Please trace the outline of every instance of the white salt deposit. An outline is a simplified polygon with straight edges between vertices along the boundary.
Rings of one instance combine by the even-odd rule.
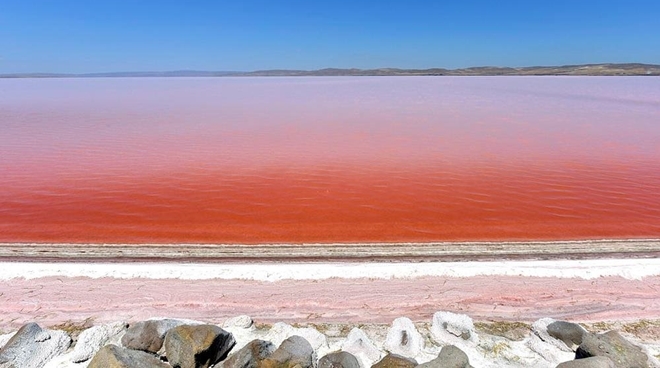
[[[383,263],[300,263],[242,264],[187,264],[165,263],[58,263],[0,262],[0,280],[7,280],[19,278],[32,279],[48,277],[78,277],[101,278],[106,277],[126,279],[132,278],[201,280],[208,279],[237,279],[275,282],[281,280],[318,280],[334,278],[352,279],[357,278],[389,279],[396,278],[440,277],[509,276],[568,278],[592,279],[609,276],[616,276],[628,279],[638,280],[647,277],[660,275],[660,259],[596,259],[590,260],[505,261],[473,262]]]

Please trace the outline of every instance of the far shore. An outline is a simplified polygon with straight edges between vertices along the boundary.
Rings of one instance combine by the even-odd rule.
[[[599,63],[591,64],[545,66],[509,67],[491,66],[480,66],[452,69],[443,68],[407,69],[389,67],[373,69],[343,68],[328,68],[313,70],[278,69],[246,71],[211,71],[189,70],[167,71],[119,72],[106,72],[81,74],[59,73],[24,73],[0,74],[0,78],[111,78],[180,77],[314,77],[359,76],[656,76],[660,75],[660,65],[639,63]]]
[[[629,258],[660,258],[660,239],[595,239],[589,240],[541,241],[478,241],[417,243],[413,242],[391,243],[332,243],[288,244],[116,244],[30,243],[0,243],[0,261],[21,262],[160,262],[206,263],[283,262],[289,263],[306,262],[429,262],[476,261],[570,259]]]

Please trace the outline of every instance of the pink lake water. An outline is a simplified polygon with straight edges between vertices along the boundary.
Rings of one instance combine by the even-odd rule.
[[[0,79],[0,242],[188,243],[415,242],[454,240],[540,240],[602,238],[660,238],[660,79],[652,77],[369,77],[271,78]]]

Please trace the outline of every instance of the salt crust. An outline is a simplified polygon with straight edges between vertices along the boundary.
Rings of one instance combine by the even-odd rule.
[[[285,263],[243,264],[188,264],[166,263],[58,263],[0,262],[0,280],[8,280],[20,278],[31,279],[50,277],[79,277],[100,278],[107,277],[124,279],[137,278],[202,280],[206,279],[251,280],[273,282],[283,280],[320,280],[334,278],[350,279],[365,278],[379,279],[435,277],[511,276],[591,279],[612,276],[635,280],[660,275],[660,259],[595,259],[593,260],[576,260],[461,262],[397,263]]]

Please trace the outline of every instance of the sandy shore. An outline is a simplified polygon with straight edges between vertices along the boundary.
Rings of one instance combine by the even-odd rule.
[[[626,241],[627,250],[618,248],[598,259],[593,243],[586,243],[581,252],[566,255],[563,260],[545,253],[520,254],[528,260],[487,261],[411,262],[390,254],[381,261],[357,262],[360,258],[340,254],[330,262],[311,262],[307,259],[265,257],[252,249],[222,263],[216,255],[194,262],[198,257],[183,258],[185,262],[167,261],[168,255],[182,251],[179,247],[158,248],[163,252],[143,259],[136,257],[117,258],[118,248],[98,246],[105,254],[88,253],[72,262],[70,249],[59,253],[55,247],[24,247],[24,255],[11,254],[12,248],[0,247],[0,303],[3,307],[0,328],[9,329],[30,321],[51,325],[67,321],[81,321],[90,318],[97,322],[144,319],[158,315],[221,322],[230,315],[247,314],[259,322],[331,322],[390,323],[395,317],[406,316],[418,321],[427,321],[435,311],[444,310],[468,314],[478,320],[505,320],[530,321],[544,317],[581,321],[627,321],[660,318],[660,258],[650,257],[658,245],[658,241],[646,241],[645,247],[638,252]],[[43,254],[29,255],[44,250],[57,256],[48,258]],[[505,247],[494,247],[493,252],[513,252]],[[72,246],[73,250],[89,252],[89,248]],[[547,248],[547,243],[535,243],[538,249]],[[275,253],[286,253],[281,248],[271,247]]]

